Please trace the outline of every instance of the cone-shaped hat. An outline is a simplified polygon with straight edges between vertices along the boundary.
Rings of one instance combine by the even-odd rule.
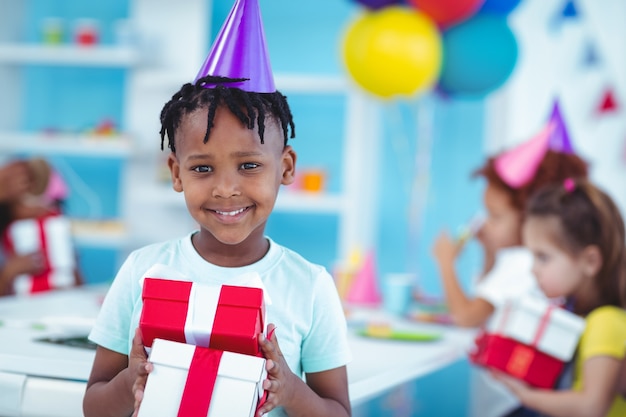
[[[549,149],[557,152],[570,153],[574,153],[567,128],[564,121],[559,105],[558,101],[555,101],[551,115],[548,123],[553,124],[553,130],[550,136],[549,143]]]
[[[374,253],[370,251],[366,256],[360,270],[356,273],[346,297],[347,302],[356,304],[373,305],[379,304],[383,299],[378,286]]]
[[[531,181],[549,148],[549,142],[554,130],[554,123],[548,123],[546,127],[539,132],[536,136],[512,149],[498,156],[494,162],[496,171],[502,180],[508,185],[513,188],[519,188]]]
[[[249,80],[228,84],[229,87],[235,87],[249,92],[272,93],[276,91],[268,53],[258,0],[237,0],[230,12],[195,80],[208,75],[236,78],[245,78]],[[208,89],[213,86],[207,84]]]

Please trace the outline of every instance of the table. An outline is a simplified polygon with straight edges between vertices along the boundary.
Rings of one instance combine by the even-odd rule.
[[[0,417],[78,417],[82,416],[82,399],[95,352],[90,350],[44,343],[36,340],[43,337],[65,335],[84,335],[89,331],[107,288],[102,286],[86,286],[82,288],[53,292],[25,298],[7,297],[0,300]],[[391,321],[396,327],[439,332],[442,336],[440,340],[428,342],[406,342],[365,338],[357,335],[352,325],[349,334],[349,340],[354,360],[348,365],[349,393],[354,406],[398,385],[445,367],[464,357],[474,335],[473,331],[454,327],[404,321],[375,309],[358,309],[352,312],[350,321],[354,326],[361,321]]]

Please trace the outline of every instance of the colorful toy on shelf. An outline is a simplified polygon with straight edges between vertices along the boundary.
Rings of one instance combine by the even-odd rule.
[[[112,136],[118,133],[116,129],[115,122],[110,119],[104,119],[96,125],[92,133],[96,135],[107,136]]]
[[[387,324],[370,324],[356,332],[361,336],[380,339],[384,339],[404,341],[408,341],[427,342],[439,340],[441,338],[441,334],[434,332],[425,332],[420,330],[395,328],[391,325]]]
[[[95,19],[91,19],[83,18],[76,21],[74,33],[74,39],[75,43],[81,46],[93,46],[99,42],[99,33],[97,21]]]

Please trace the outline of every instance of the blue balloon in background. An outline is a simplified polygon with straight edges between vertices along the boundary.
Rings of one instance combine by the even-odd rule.
[[[401,0],[354,0],[358,3],[370,9],[374,9],[374,10],[396,4],[400,4],[404,2]]]
[[[487,13],[496,14],[501,16],[505,16],[509,14],[513,10],[517,7],[521,0],[486,0],[481,8],[478,13]]]
[[[518,56],[518,46],[517,41],[505,17],[489,14],[479,14],[467,20],[444,31],[442,35],[443,47],[443,61],[438,86],[442,91],[453,96],[464,96],[481,97],[498,88],[509,78],[515,66]]]

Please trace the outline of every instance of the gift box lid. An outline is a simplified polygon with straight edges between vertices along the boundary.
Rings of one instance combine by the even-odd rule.
[[[232,378],[256,383],[262,380],[265,373],[265,359],[250,355],[246,355],[232,352],[224,351],[220,363],[218,371],[218,376],[225,376]],[[159,364],[182,369],[189,369],[194,353],[195,349],[209,349],[207,348],[202,348],[191,345],[157,338],[154,342],[149,359],[153,364]]]
[[[557,306],[552,305],[549,300],[533,297],[523,297],[510,301],[501,308],[497,309],[487,327],[487,332],[508,337],[530,346],[535,346],[541,351],[563,361],[569,361],[573,356],[580,338],[585,327],[585,320],[571,312]]]

